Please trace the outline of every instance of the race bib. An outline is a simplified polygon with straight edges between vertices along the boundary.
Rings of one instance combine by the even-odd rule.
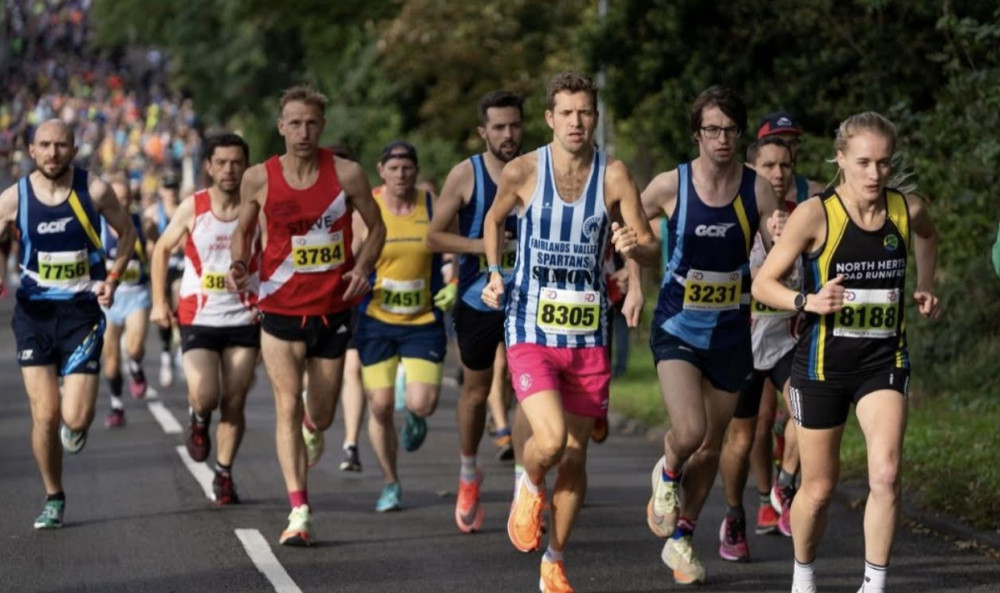
[[[550,334],[573,335],[590,334],[598,331],[601,309],[601,300],[598,291],[579,291],[550,288],[542,288],[539,295],[536,321],[536,325],[545,332]]]
[[[408,315],[423,312],[428,307],[428,301],[424,278],[408,281],[401,281],[383,278],[380,285],[381,293],[381,307],[384,311],[397,314]]]
[[[795,316],[797,312],[788,310],[778,309],[768,306],[755,299],[751,299],[751,319],[770,318],[790,318]]]
[[[843,306],[838,312],[834,313],[833,336],[849,338],[869,338],[882,339],[897,336],[900,319],[900,289],[845,289]]]
[[[90,280],[90,271],[87,250],[78,251],[46,252],[39,252],[37,256],[38,266],[38,282],[43,286],[66,288]]]
[[[306,273],[317,273],[332,270],[344,264],[344,252],[343,233],[339,231],[332,233],[318,233],[303,235],[296,235],[291,238],[293,267],[295,272]]]
[[[690,269],[685,279],[685,285],[683,309],[699,311],[723,311],[738,310],[740,306],[742,286],[742,275],[741,271],[727,272],[715,272]]]
[[[129,260],[126,268],[121,280],[123,284],[135,285],[139,283],[141,276],[141,265],[139,261],[135,260]]]
[[[499,264],[504,274],[508,274],[512,273],[516,263],[516,252],[517,246],[516,242],[509,241],[505,244],[505,248]],[[479,269],[480,273],[485,274],[488,269],[488,262],[485,254],[479,254]]]
[[[228,292],[226,285],[226,274],[224,273],[209,271],[204,271],[202,277],[202,288],[203,292],[214,293]]]

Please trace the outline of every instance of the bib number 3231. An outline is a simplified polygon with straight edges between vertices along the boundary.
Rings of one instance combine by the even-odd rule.
[[[598,291],[578,291],[549,288],[542,288],[539,296],[536,323],[538,327],[547,333],[567,335],[576,335],[595,333],[599,327],[601,308],[601,300]]]
[[[715,272],[690,269],[685,279],[685,285],[683,309],[699,311],[721,311],[738,310],[741,302],[742,280],[742,275],[741,271],[727,272]]]

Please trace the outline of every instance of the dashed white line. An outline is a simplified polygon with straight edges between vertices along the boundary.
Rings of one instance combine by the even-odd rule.
[[[242,543],[247,553],[256,567],[269,581],[277,593],[302,593],[301,589],[297,586],[277,559],[262,534],[257,529],[236,529],[235,533]]]
[[[210,500],[215,500],[213,486],[214,473],[207,464],[194,461],[188,453],[185,446],[177,446],[176,449],[184,464],[189,470],[202,488],[206,496]]]
[[[182,426],[170,412],[166,408],[162,402],[157,401],[147,403],[150,411],[161,426],[165,433],[170,434],[180,434],[182,431]]]

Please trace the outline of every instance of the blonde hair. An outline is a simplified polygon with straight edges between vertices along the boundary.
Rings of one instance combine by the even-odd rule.
[[[328,102],[328,98],[322,93],[310,86],[306,85],[299,85],[286,89],[283,93],[279,102],[279,112],[283,112],[286,105],[291,102],[299,102],[316,107],[320,110],[321,114],[325,114],[325,108]]]
[[[837,130],[834,143],[835,155],[827,162],[836,163],[836,154],[846,152],[848,142],[851,138],[864,131],[876,133],[889,140],[891,153],[893,157],[893,166],[897,163],[895,151],[897,142],[897,133],[895,124],[879,113],[872,111],[855,114],[842,121]],[[827,187],[843,181],[843,171],[839,169],[837,174]]]

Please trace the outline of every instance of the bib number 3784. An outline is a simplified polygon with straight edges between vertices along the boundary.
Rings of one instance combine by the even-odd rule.
[[[596,291],[578,291],[549,288],[542,288],[539,296],[536,323],[538,327],[547,333],[566,335],[577,335],[595,333],[599,327],[601,307],[600,294]]]
[[[741,302],[742,280],[742,275],[741,271],[727,272],[716,272],[691,269],[685,277],[683,309],[699,311],[719,311],[738,310]]]
[[[338,231],[333,233],[321,233],[293,236],[291,240],[293,267],[296,272],[305,273],[316,273],[328,271],[341,266],[344,262],[344,252],[343,233]]]

